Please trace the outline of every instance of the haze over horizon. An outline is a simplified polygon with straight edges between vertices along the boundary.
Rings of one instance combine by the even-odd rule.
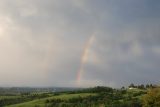
[[[0,82],[0,86],[42,86],[81,87],[102,85],[107,86],[118,87],[128,85],[131,83],[139,84],[154,83],[160,83],[160,25],[160,1],[156,0],[1,0],[0,7]]]

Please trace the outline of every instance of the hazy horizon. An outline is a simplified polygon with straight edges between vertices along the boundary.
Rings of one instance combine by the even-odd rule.
[[[37,87],[41,86],[76,87],[104,86],[117,87],[125,86],[131,83],[138,84],[146,84],[148,83],[159,84],[160,80],[160,33],[160,1],[156,0],[1,0],[0,7],[0,82],[0,86],[22,86]]]

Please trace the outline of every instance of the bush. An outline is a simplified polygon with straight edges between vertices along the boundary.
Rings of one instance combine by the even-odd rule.
[[[152,88],[154,89],[150,89],[147,94],[143,97],[143,107],[160,107],[160,88]]]

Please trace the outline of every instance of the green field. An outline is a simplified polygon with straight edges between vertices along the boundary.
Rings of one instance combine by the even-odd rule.
[[[27,102],[13,105],[7,106],[5,107],[33,107],[37,106],[40,107],[44,107],[45,106],[45,102],[48,98],[48,100],[54,99],[58,99],[67,100],[71,98],[84,97],[82,98],[89,96],[96,96],[96,94],[94,93],[82,93],[78,94],[63,94],[56,96],[54,96],[46,98],[39,99]]]
[[[3,99],[11,99],[20,98],[20,96],[0,96],[0,100]]]

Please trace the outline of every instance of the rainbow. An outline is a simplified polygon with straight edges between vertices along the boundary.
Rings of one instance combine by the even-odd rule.
[[[93,33],[89,38],[87,42],[86,43],[85,48],[84,46],[83,52],[81,57],[80,68],[78,69],[77,78],[77,85],[80,85],[82,77],[84,70],[84,66],[87,62],[88,61],[89,53],[90,48],[95,40],[95,36]]]

